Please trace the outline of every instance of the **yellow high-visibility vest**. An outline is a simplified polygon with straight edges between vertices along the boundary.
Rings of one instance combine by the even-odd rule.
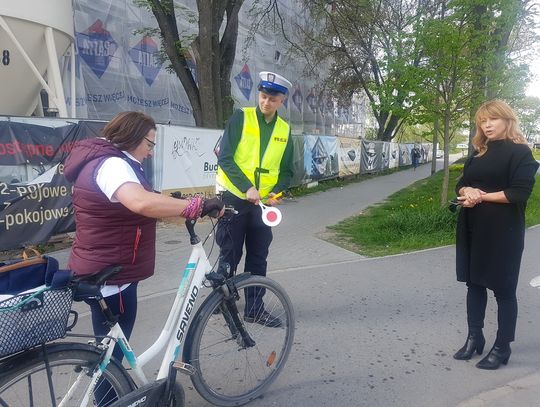
[[[289,136],[289,125],[282,119],[278,116],[267,147],[260,163],[260,132],[256,112],[256,108],[243,108],[244,116],[242,135],[234,155],[234,160],[237,165],[254,186],[257,186],[257,177],[258,179],[258,190],[261,198],[265,198],[272,190],[278,181],[281,161],[285,151]],[[216,178],[217,184],[241,199],[246,199],[246,194],[240,191],[230,180],[223,170],[218,166]]]

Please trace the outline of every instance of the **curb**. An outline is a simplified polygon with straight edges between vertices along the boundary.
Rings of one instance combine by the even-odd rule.
[[[521,390],[540,387],[540,372],[538,372],[513,381],[512,381],[501,387],[483,392],[467,400],[465,400],[456,405],[455,407],[485,407],[490,405],[490,403],[494,402],[506,397],[511,396],[515,393]]]

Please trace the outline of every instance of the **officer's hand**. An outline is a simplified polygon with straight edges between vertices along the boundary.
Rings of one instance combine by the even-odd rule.
[[[246,193],[246,199],[250,202],[255,203],[253,204],[258,205],[260,200],[260,195],[258,190],[253,186],[251,187],[250,187]]]
[[[220,199],[216,198],[210,199],[205,199],[203,203],[203,208],[201,214],[201,218],[208,215],[210,217],[217,218],[223,216],[225,211],[224,204]]]
[[[271,206],[275,206],[280,204],[282,200],[282,192],[277,193],[277,194],[272,192],[268,195],[268,199],[266,203],[267,205]]]

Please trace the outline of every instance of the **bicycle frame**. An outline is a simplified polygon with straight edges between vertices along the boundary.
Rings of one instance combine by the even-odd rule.
[[[169,370],[170,363],[181,357],[181,351],[190,325],[198,295],[206,274],[212,270],[211,266],[201,242],[192,244],[192,250],[177,291],[175,299],[163,329],[157,340],[137,358],[118,323],[113,326],[108,334],[99,344],[108,349],[98,368],[93,374],[91,384],[86,390],[82,403],[83,405],[87,404],[97,383],[109,364],[116,343],[120,346],[130,367],[137,378],[145,385],[149,382],[144,373],[142,368],[160,352],[166,348],[156,380],[167,377]],[[74,393],[85,372],[81,372],[75,382],[69,390],[59,407],[63,406],[65,401]]]

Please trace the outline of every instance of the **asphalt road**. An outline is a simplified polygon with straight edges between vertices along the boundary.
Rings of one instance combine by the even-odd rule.
[[[538,345],[540,318],[540,292],[528,286],[528,281],[537,274],[540,261],[540,227],[528,230],[518,294],[520,306],[517,335],[509,365],[496,371],[482,371],[474,367],[475,360],[469,362],[455,361],[451,356],[463,343],[467,334],[465,312],[465,286],[454,279],[455,250],[453,246],[389,257],[369,259],[335,246],[318,238],[326,226],[357,213],[410,183],[429,175],[429,164],[415,170],[408,170],[350,185],[342,189],[319,193],[286,202],[282,207],[283,221],[275,230],[269,261],[269,275],[285,286],[295,306],[297,324],[294,347],[284,371],[263,398],[252,402],[251,406],[305,406],[434,407],[453,406],[476,395],[538,371],[540,364]],[[156,339],[166,318],[178,282],[189,252],[187,236],[180,226],[161,225],[158,230],[157,275],[141,284],[138,321],[132,337],[132,345],[139,354]],[[495,338],[496,322],[494,299],[489,297],[485,334],[488,348]],[[191,388],[189,378],[180,377],[186,391],[186,406],[208,406]],[[90,322],[84,306],[79,306],[82,313],[77,331],[89,331]],[[56,252],[57,257],[65,261],[68,251]],[[157,362],[148,367],[149,373],[157,367]],[[200,230],[209,230],[207,223],[200,226]]]

